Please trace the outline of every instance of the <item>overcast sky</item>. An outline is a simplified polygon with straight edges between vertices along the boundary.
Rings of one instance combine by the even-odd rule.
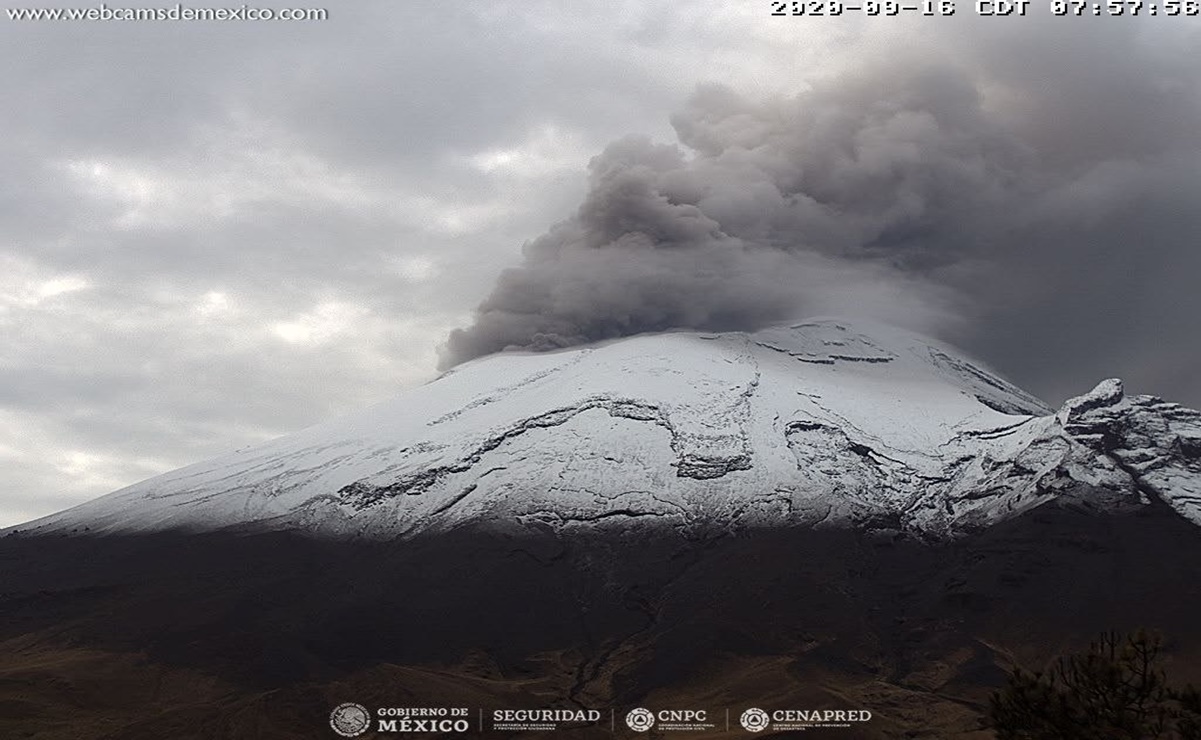
[[[1201,406],[1200,290],[1201,153],[1201,33],[1194,18],[1059,18],[1031,5],[1031,19],[978,17],[966,2],[954,18],[771,18],[767,1],[414,0],[334,5],[325,22],[0,22],[0,525],[19,523],[170,469],[353,411],[437,376],[437,366],[507,345],[573,341],[663,326],[751,325],[828,308],[901,319],[962,345],[1053,405],[1115,374],[1133,389]],[[614,281],[637,282],[640,265],[668,276],[646,288],[676,302],[652,315],[609,298]],[[595,301],[566,307],[551,298],[517,309],[516,295],[576,293],[582,279]]]

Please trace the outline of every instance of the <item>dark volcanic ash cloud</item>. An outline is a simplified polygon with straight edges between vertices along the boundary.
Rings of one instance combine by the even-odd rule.
[[[700,89],[673,121],[682,147],[658,145],[633,137],[614,143],[591,162],[591,189],[575,216],[526,246],[524,265],[503,274],[493,294],[480,306],[477,325],[450,338],[450,360],[457,361],[512,346],[542,348],[668,328],[742,329],[826,308],[842,287],[892,280],[946,261],[956,239],[973,238],[961,221],[969,212],[988,219],[991,207],[1007,198],[1024,153],[981,115],[977,94],[964,78],[927,68],[904,74],[835,82],[794,99],[753,102],[717,85]]]
[[[1179,270],[1198,276],[1197,226],[1201,224],[1201,108],[1198,104],[1195,45],[1169,51],[1143,40],[1134,23],[1118,30],[1095,26],[1071,39],[1043,25],[1017,33],[977,34],[946,40],[907,57],[868,63],[820,81],[794,97],[754,101],[722,86],[701,87],[672,121],[679,144],[661,146],[633,136],[614,143],[591,162],[591,189],[576,214],[525,246],[524,263],[504,273],[468,328],[450,335],[444,365],[511,347],[543,349],[642,332],[675,328],[749,329],[801,315],[849,311],[931,328],[952,326],[954,337],[1050,396],[1081,381],[1071,374],[1135,372],[1136,366],[1103,356],[1115,339],[1136,343],[1172,321],[1196,344],[1183,316],[1196,316],[1201,303]]]

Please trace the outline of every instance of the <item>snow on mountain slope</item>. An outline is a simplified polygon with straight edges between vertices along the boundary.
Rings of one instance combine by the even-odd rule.
[[[1101,508],[1165,505],[1201,525],[1201,414],[1151,397],[1125,398],[1118,381],[1108,381],[1056,412],[945,345],[900,330],[860,321],[819,319],[753,333],[646,335],[549,353],[504,353],[466,363],[432,382],[363,413],[157,477],[18,528],[21,532],[117,532],[238,527],[299,529],[337,536],[392,537],[472,523],[562,528],[597,526],[639,527],[652,522],[676,527],[855,526],[943,535],[979,528],[1061,496]]]

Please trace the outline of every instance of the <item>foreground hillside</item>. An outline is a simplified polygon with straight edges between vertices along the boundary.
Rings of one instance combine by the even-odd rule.
[[[829,731],[831,737],[990,737],[982,725],[987,696],[1014,661],[1036,668],[1061,651],[1080,648],[1098,631],[1146,626],[1166,633],[1169,673],[1178,680],[1201,681],[1201,584],[1194,575],[1201,548],[1199,529],[1161,506],[1119,515],[1051,504],[959,541],[930,545],[908,537],[841,530],[678,533],[670,528],[651,538],[644,530],[619,539],[555,532],[459,532],[398,543],[321,541],[289,534],[4,538],[0,547],[0,736],[18,738],[329,738],[329,710],[345,700],[372,706],[464,706],[478,709],[562,707],[701,707],[718,714],[741,707],[868,708],[874,719],[851,735]],[[607,725],[573,730],[578,737],[612,737]],[[636,736],[617,724],[617,736]]]

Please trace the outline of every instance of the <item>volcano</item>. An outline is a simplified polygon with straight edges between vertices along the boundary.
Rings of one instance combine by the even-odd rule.
[[[524,528],[633,527],[649,524],[689,529],[851,526],[944,537],[984,527],[1063,496],[1104,509],[1160,504],[1201,525],[1201,414],[1153,397],[1124,395],[1120,381],[1110,379],[1056,411],[949,347],[894,328],[828,318],[746,334],[665,333],[549,353],[504,353],[468,363],[401,397],[361,414],[155,478],[19,529],[25,532],[127,533],[166,530],[286,530],[340,538],[394,539],[469,525]]]
[[[849,737],[991,737],[983,717],[988,695],[1014,663],[1034,668],[1105,629],[1158,628],[1168,635],[1173,673],[1195,681],[1201,664],[1201,584],[1194,575],[1201,549],[1201,414],[1153,396],[1130,395],[1112,378],[1055,410],[954,348],[908,332],[868,322],[830,318],[745,333],[668,332],[543,353],[507,352],[475,360],[374,409],[148,480],[61,513],[8,529],[0,543],[0,732],[6,737],[333,737],[328,713],[338,706],[469,708],[469,734],[522,737],[521,730],[486,724],[493,711],[557,709],[582,720],[556,729],[582,737],[641,736],[620,720],[634,707],[706,712],[708,737],[746,737],[735,719],[749,707],[869,712],[871,719],[850,728],[809,728],[809,734]]]

